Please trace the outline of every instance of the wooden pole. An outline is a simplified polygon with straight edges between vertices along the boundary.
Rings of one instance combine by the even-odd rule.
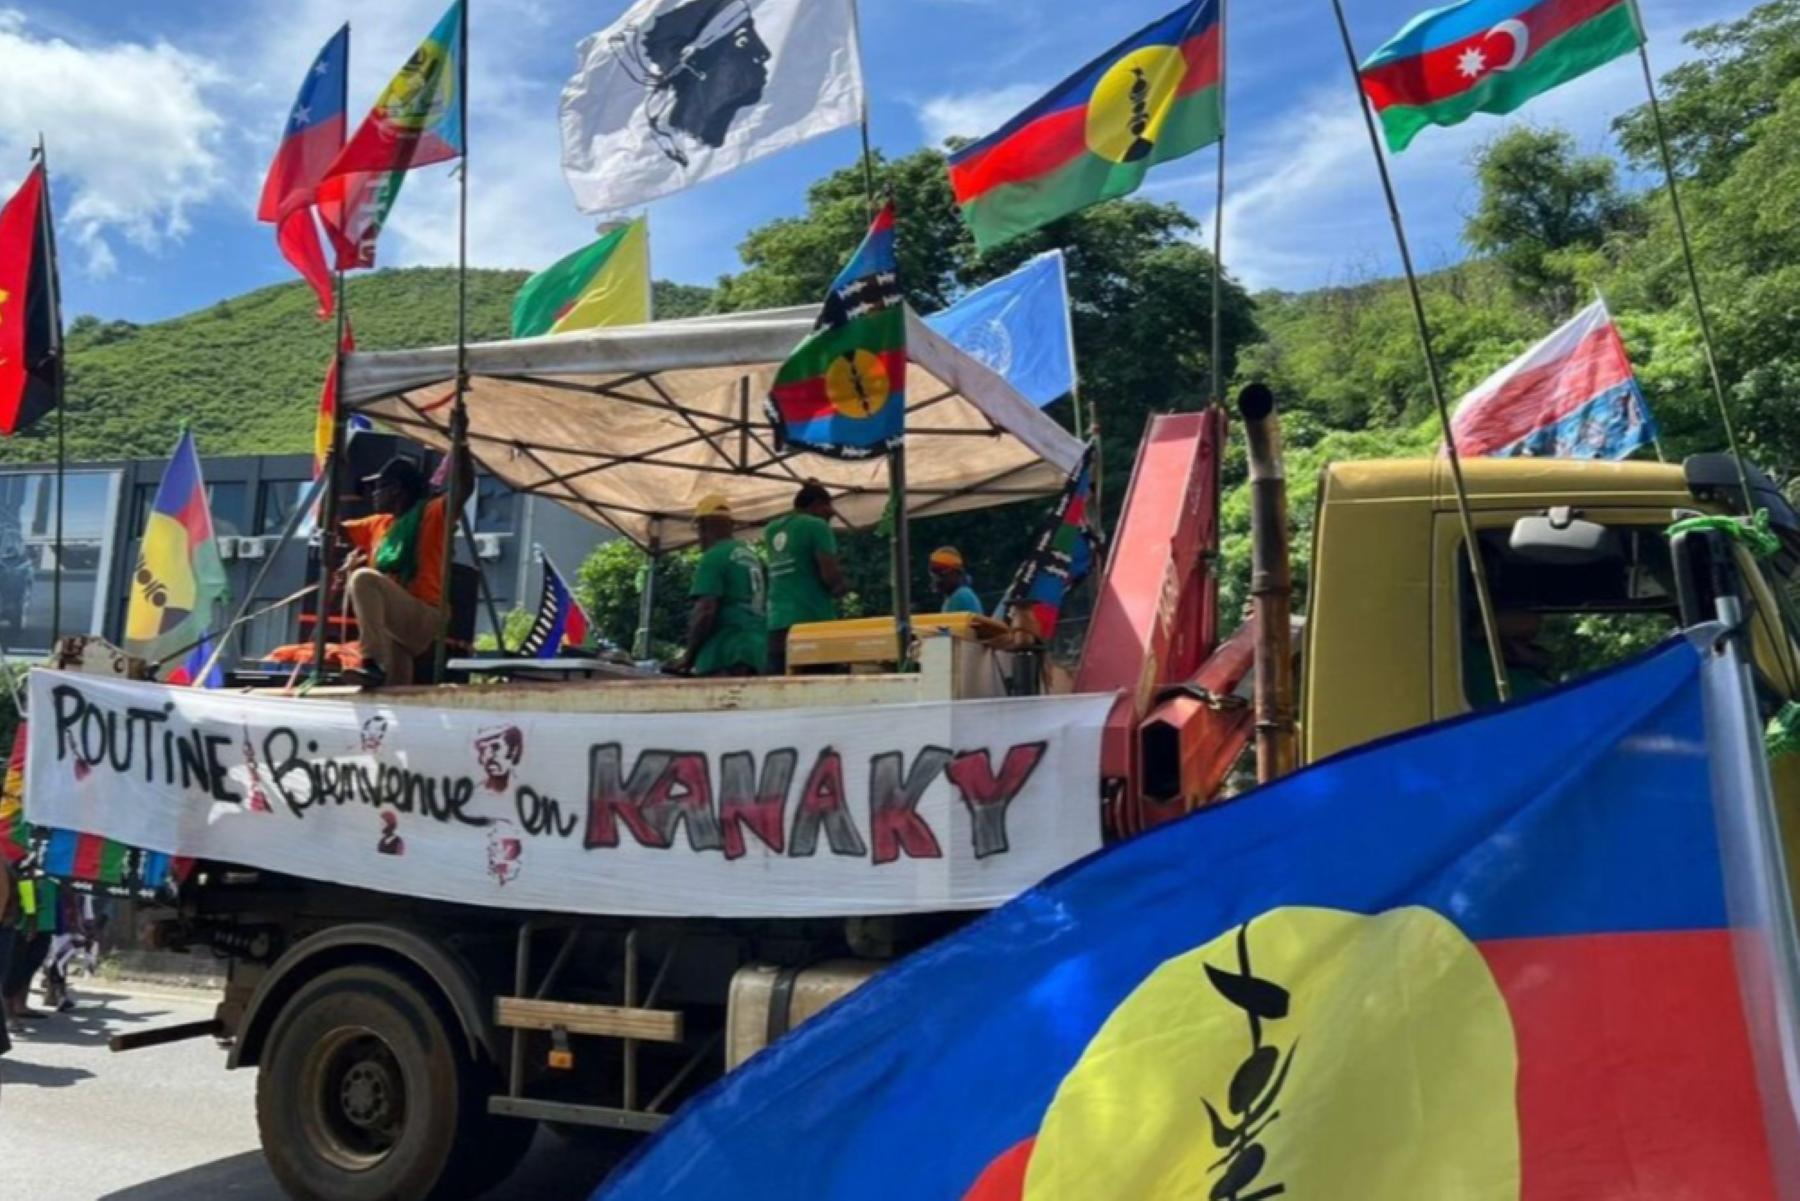
[[[1416,327],[1427,368],[1429,386],[1441,426],[1459,516],[1498,697],[1502,703],[1510,699],[1510,689],[1485,562],[1481,554],[1441,374],[1397,198],[1368,97],[1362,87],[1359,65],[1341,0],[1331,1],[1376,165],[1403,266]]]

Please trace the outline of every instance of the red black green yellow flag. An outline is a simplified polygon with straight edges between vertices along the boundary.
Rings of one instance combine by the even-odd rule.
[[[49,216],[44,168],[37,165],[12,199],[0,211],[0,435],[10,436],[27,428],[55,406],[60,353],[55,327],[56,319],[51,265],[46,233]]]
[[[865,459],[897,447],[904,440],[907,366],[905,305],[897,268],[894,207],[891,201],[880,211],[855,256],[834,281],[813,333],[795,350],[778,373],[764,409],[775,429],[778,445],[808,450],[839,459]]]
[[[1105,52],[993,134],[952,155],[949,172],[955,195],[980,247],[986,249],[1102,201],[1136,192],[1150,169],[1219,141],[1223,126],[1221,99],[1222,34],[1218,0],[1194,0]]]

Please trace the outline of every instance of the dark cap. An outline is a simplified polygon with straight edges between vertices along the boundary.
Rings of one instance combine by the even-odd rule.
[[[363,482],[373,487],[390,486],[399,488],[416,497],[425,495],[428,489],[426,477],[418,463],[408,457],[396,456],[383,465],[377,473],[364,477]]]

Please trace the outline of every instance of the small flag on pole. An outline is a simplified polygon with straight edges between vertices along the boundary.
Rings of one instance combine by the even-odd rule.
[[[154,662],[200,639],[213,624],[215,606],[227,595],[227,579],[217,546],[201,467],[191,430],[183,433],[160,482],[147,520],[130,587],[124,642],[127,652]]]
[[[524,656],[546,659],[556,658],[564,647],[579,649],[587,645],[593,629],[590,619],[549,557],[545,555],[541,558],[543,570],[543,585],[535,621],[519,649]]]
[[[517,339],[602,327],[642,324],[651,320],[651,287],[647,220],[641,217],[606,233],[598,240],[530,278],[522,287],[512,311],[512,334]]]
[[[1094,448],[1091,442],[1039,535],[1030,558],[1023,564],[1007,594],[1035,634],[1046,642],[1053,637],[1066,598],[1093,570],[1101,537],[1090,521],[1087,509],[1091,498]]]
[[[1426,125],[1456,125],[1477,112],[1500,114],[1512,112],[1539,95],[1638,48],[1643,39],[1632,0],[1467,0],[1419,14],[1364,62],[1360,71],[1362,86],[1381,119],[1388,146],[1393,152],[1403,151]]]
[[[834,282],[814,329],[779,370],[765,408],[779,444],[842,459],[868,458],[898,446],[904,440],[907,366],[905,301],[897,270],[894,205],[891,201],[880,211],[859,249]]]
[[[347,23],[325,44],[309,70],[290,111],[281,142],[266,176],[257,219],[277,225],[277,242],[282,254],[316,293],[321,318],[331,316],[334,304],[331,276],[314,218],[319,183],[343,146],[346,121],[350,31]]]
[[[1507,457],[1522,456],[1580,459],[1621,459],[1656,440],[1658,431],[1631,367],[1623,342],[1602,300],[1596,302],[1491,376],[1460,400],[1451,426],[1457,449],[1462,455]]]
[[[42,165],[34,166],[17,192],[0,212],[0,435],[11,436],[26,429],[55,407],[60,348],[55,325],[54,283],[46,233],[51,216],[46,199],[46,174]]]
[[[462,60],[466,49],[463,44],[463,0],[457,0],[383,91],[367,117],[326,170],[318,195],[321,217],[336,249],[339,269],[374,266],[375,243],[409,170],[460,157],[463,151]]]
[[[987,249],[1104,200],[1135,193],[1151,169],[1217,142],[1222,134],[1221,74],[1222,44],[1218,0],[1193,0],[1105,52],[991,135],[950,155],[950,178],[957,202],[981,249]]]

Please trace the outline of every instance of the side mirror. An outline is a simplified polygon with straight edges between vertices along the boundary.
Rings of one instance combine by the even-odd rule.
[[[1623,558],[1616,534],[1606,526],[1576,518],[1567,506],[1558,506],[1545,515],[1520,518],[1513,526],[1509,541],[1510,550],[1524,560],[1551,565],[1568,566],[1584,566]]]

